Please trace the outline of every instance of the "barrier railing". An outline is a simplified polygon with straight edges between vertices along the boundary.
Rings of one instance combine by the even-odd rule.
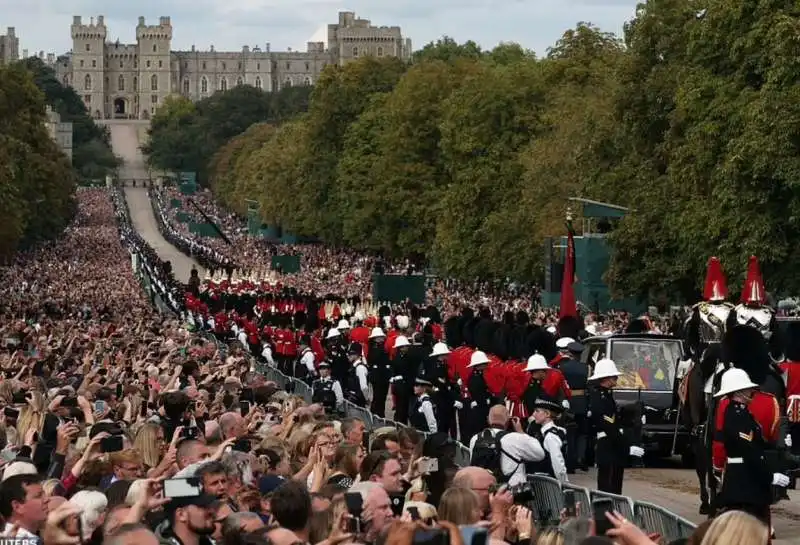
[[[690,536],[694,531],[696,527],[691,521],[679,516],[664,508],[648,502],[644,502],[634,501],[634,519],[640,527],[650,532],[657,533],[664,537],[667,542]]]
[[[628,497],[611,493],[594,490],[590,490],[590,497],[592,501],[602,498],[611,500],[615,510],[627,518],[632,520],[634,517],[634,503],[632,499]]]

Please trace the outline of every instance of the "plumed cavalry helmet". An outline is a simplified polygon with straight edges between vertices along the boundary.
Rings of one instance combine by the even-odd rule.
[[[705,301],[714,302],[722,302],[727,298],[728,292],[725,278],[720,261],[717,257],[711,257],[708,263],[703,296]]]
[[[750,256],[748,264],[747,274],[743,290],[741,296],[741,303],[750,306],[763,306],[766,300],[766,294],[757,256]]]

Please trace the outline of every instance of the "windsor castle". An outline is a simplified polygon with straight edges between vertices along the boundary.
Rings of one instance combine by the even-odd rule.
[[[408,59],[411,53],[411,42],[403,37],[400,27],[378,27],[350,12],[340,12],[338,23],[328,25],[327,42],[308,42],[306,51],[272,52],[268,43],[265,48],[244,46],[241,51],[235,52],[200,51],[193,46],[190,51],[171,51],[172,28],[170,17],[160,17],[157,25],[147,25],[144,17],[140,17],[136,29],[136,44],[109,43],[103,15],[86,22],[79,16],[74,17],[71,32],[73,47],[71,52],[57,59],[55,67],[58,76],[64,84],[72,87],[83,99],[89,112],[96,118],[149,119],[169,95],[179,94],[193,100],[200,100],[218,91],[224,91],[238,85],[250,85],[266,91],[278,90],[288,86],[313,85],[327,64],[343,65],[362,56],[392,56]]]

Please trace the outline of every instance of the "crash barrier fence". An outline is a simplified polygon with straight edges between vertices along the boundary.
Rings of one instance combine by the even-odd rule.
[[[697,526],[692,522],[662,507],[646,502],[640,502],[628,497],[594,490],[568,483],[563,483],[546,475],[536,474],[527,476],[534,494],[535,501],[532,505],[533,514],[542,527],[558,525],[564,506],[564,490],[572,490],[575,496],[578,517],[592,517],[592,501],[602,498],[610,499],[614,509],[649,533],[658,533],[669,542],[677,539],[689,537]],[[269,365],[258,362],[255,369],[264,376],[266,380],[274,382],[283,389],[291,390],[308,403],[312,403],[312,390],[306,382],[289,376]],[[385,427],[403,428],[408,427],[389,419],[376,416],[367,409],[345,400],[343,410],[345,416],[358,418],[364,422],[366,427],[370,431]],[[470,450],[464,443],[456,442],[455,462],[460,468],[470,465]],[[225,345],[212,333],[204,331],[204,335],[220,347]],[[427,437],[429,433],[417,432]]]

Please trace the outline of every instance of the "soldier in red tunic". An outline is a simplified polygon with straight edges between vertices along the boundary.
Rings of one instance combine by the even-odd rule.
[[[786,381],[788,432],[786,444],[790,447],[793,454],[800,454],[800,321],[790,321],[787,327],[784,347],[785,360],[781,365]]]

